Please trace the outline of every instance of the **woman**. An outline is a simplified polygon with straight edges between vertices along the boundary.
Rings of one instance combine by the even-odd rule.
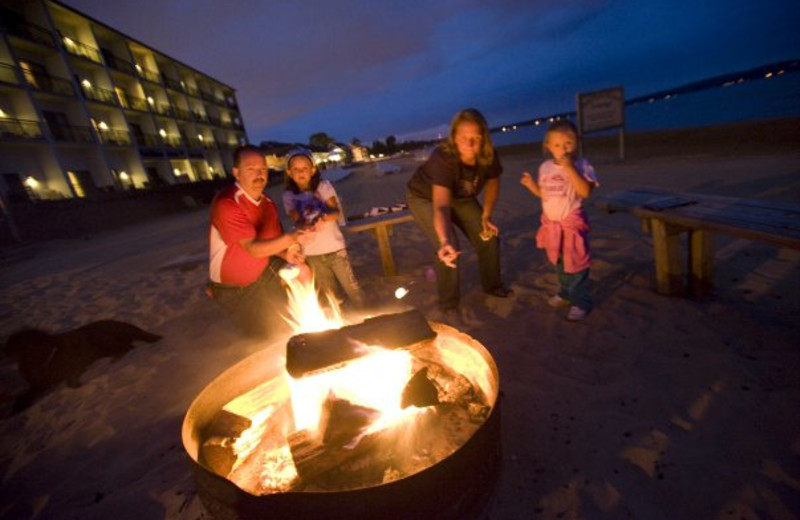
[[[482,286],[486,293],[499,297],[507,297],[513,292],[504,286],[500,275],[498,230],[491,217],[499,192],[502,167],[490,139],[488,126],[484,117],[478,110],[470,108],[458,112],[451,122],[448,140],[434,150],[429,158],[416,172],[408,183],[407,202],[412,214],[431,242],[437,254],[435,265],[440,309],[447,315],[455,314],[460,319],[459,303],[460,299],[459,276],[457,259],[460,254],[457,237],[453,225],[462,230],[477,252]],[[483,207],[476,197],[485,189]]]

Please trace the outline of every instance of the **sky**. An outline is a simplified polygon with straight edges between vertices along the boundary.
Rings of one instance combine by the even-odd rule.
[[[250,142],[273,141],[307,143],[310,135],[322,131],[342,142],[384,140],[392,134],[399,140],[433,138],[446,131],[450,118],[461,108],[474,107],[482,111],[492,127],[574,109],[576,94],[623,85],[626,97],[633,97],[718,75],[800,57],[800,2],[793,0],[560,0],[291,0],[62,0],[70,6],[234,88]]]

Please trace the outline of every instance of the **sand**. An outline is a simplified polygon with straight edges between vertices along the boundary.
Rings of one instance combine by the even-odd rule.
[[[522,170],[534,171],[542,157],[536,145],[511,147],[501,151],[505,172],[495,220],[501,228],[503,276],[516,292],[510,300],[487,297],[480,289],[474,252],[465,247],[462,286],[467,331],[491,350],[501,374],[503,469],[485,518],[793,519],[800,515],[800,252],[721,236],[718,241],[716,288],[703,301],[654,293],[651,242],[634,217],[604,214],[591,207],[595,309],[583,323],[570,323],[545,303],[555,288],[555,276],[534,243],[540,205],[517,183]],[[206,276],[207,207],[80,240],[49,241],[6,249],[0,253],[0,341],[23,325],[61,332],[101,318],[121,319],[164,336],[159,343],[141,345],[117,362],[99,360],[84,374],[81,388],[60,387],[22,414],[5,417],[24,383],[8,358],[0,364],[0,463],[0,518],[209,519],[196,493],[191,463],[180,442],[181,421],[192,399],[215,376],[240,359],[268,347],[280,356],[281,344],[250,341],[233,328],[202,292]],[[626,136],[626,161],[617,159],[614,137],[587,140],[585,151],[601,178],[599,194],[632,187],[651,187],[800,203],[800,121],[795,119]],[[435,319],[435,287],[424,278],[433,255],[415,223],[397,225],[392,239],[399,275],[383,278],[374,239],[367,234],[348,235],[348,246],[357,276],[375,304],[416,307]],[[412,154],[387,161],[397,168],[360,168],[335,184],[349,215],[403,201],[404,184],[420,161]],[[410,294],[398,304],[392,295],[396,288],[414,282]],[[269,191],[278,200],[278,186]]]

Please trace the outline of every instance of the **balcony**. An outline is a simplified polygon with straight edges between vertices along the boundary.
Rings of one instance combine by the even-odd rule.
[[[140,98],[128,95],[127,98],[128,104],[130,109],[146,112],[149,110],[147,100],[143,98]]]
[[[160,78],[159,73],[151,70],[142,68],[138,63],[135,68],[139,76],[153,83],[160,84]]]
[[[215,98],[213,94],[204,90],[200,89],[199,92],[201,98],[206,101],[211,102],[215,102]]]
[[[83,85],[82,92],[85,98],[89,100],[96,101],[108,104],[118,105],[119,104],[117,96],[113,90],[92,86],[88,87]]]
[[[167,76],[163,76],[162,78],[166,86],[171,89],[179,92],[183,92],[183,87],[180,82]]]
[[[19,82],[16,71],[18,68],[13,65],[5,63],[0,63],[0,81],[3,82],[13,84],[19,84]]]
[[[60,142],[83,143],[95,143],[92,133],[91,128],[87,126],[61,125],[54,125],[49,127],[49,133],[54,140]]]
[[[63,46],[67,52],[73,55],[78,56],[99,64],[103,63],[101,56],[100,50],[66,36],[61,35],[61,39]]]
[[[173,114],[171,105],[168,103],[155,103],[150,106],[154,112],[160,115],[172,116]]]
[[[198,97],[199,93],[198,89],[195,87],[191,86],[187,84],[184,84],[184,89],[186,93],[192,96],[197,97]]]
[[[172,135],[167,135],[165,136],[161,136],[161,140],[164,146],[174,149],[183,147],[183,142],[181,137]]]
[[[216,126],[221,126],[221,121],[219,117],[208,115],[207,117],[207,121]]]
[[[135,76],[136,74],[136,70],[134,66],[131,62],[115,56],[109,53],[105,53],[105,58],[107,65],[111,68],[124,73]]]
[[[226,99],[226,105],[231,108],[238,110],[238,105],[234,97],[230,96],[229,95]]]
[[[7,32],[11,35],[27,40],[43,44],[55,48],[56,46],[55,39],[53,33],[47,29],[31,23],[22,21],[12,21],[6,28]]]
[[[102,144],[110,144],[114,145],[127,146],[131,145],[131,139],[130,134],[127,130],[111,129],[98,129],[97,133],[99,140]]]
[[[30,86],[39,90],[55,94],[69,96],[75,96],[75,91],[72,82],[66,79],[57,77],[44,73],[36,73],[23,71],[24,76],[26,81]]]
[[[201,112],[195,111],[194,110],[193,115],[195,120],[198,121],[208,123],[209,121],[209,117],[205,114]]]
[[[160,148],[161,143],[159,135],[153,134],[148,133],[146,134],[137,135],[137,139],[139,147],[152,148]]]
[[[0,140],[6,141],[27,140],[35,140],[42,139],[42,127],[40,123],[36,121],[15,119],[13,118],[0,118]]]
[[[173,107],[173,111],[176,117],[186,120],[191,120],[191,113],[187,110],[181,108],[175,107]]]

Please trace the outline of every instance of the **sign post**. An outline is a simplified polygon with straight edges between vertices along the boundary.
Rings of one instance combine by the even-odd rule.
[[[617,128],[619,137],[619,158],[624,160],[624,91],[623,87],[616,87],[589,93],[578,93],[577,98],[577,110],[579,131],[581,135],[589,133]],[[581,141],[579,150],[582,156],[583,150],[583,141]]]

